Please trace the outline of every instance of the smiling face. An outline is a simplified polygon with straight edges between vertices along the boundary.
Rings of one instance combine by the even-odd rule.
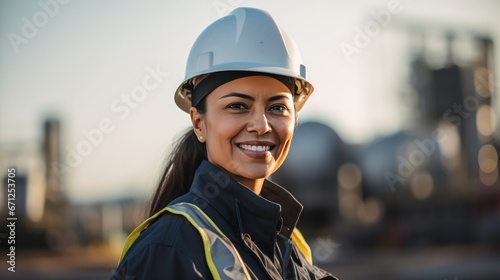
[[[259,193],[264,179],[276,171],[284,161],[289,150],[295,125],[295,111],[292,95],[287,87],[276,79],[266,76],[251,76],[233,80],[218,87],[206,97],[206,113],[202,115],[197,112],[195,108],[191,108],[190,112],[195,132],[199,136],[203,137],[202,141],[206,142],[207,156],[209,161],[230,173],[234,179],[258,193]]]

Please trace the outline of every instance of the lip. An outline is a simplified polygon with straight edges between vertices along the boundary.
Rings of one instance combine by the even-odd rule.
[[[268,141],[243,141],[245,142],[240,142],[236,143],[236,145],[240,151],[241,151],[246,155],[252,158],[257,159],[262,159],[268,157],[266,156],[271,156],[271,152],[276,146],[277,145],[272,142]],[[266,150],[250,150],[242,148],[242,145],[268,147],[270,147]]]

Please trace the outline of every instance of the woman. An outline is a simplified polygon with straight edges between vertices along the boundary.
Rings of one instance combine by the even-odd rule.
[[[287,155],[297,121],[297,113],[314,89],[305,79],[305,67],[299,63],[300,58],[292,39],[278,27],[271,16],[262,10],[250,8],[238,8],[227,16],[218,20],[204,30],[193,46],[188,58],[185,81],[179,86],[175,96],[176,104],[190,115],[193,126],[179,141],[168,162],[159,185],[153,197],[150,210],[151,217],[134,231],[129,237],[114,278],[132,279],[336,279],[328,273],[312,265],[309,248],[295,226],[303,207],[284,189],[266,179],[281,166]]]

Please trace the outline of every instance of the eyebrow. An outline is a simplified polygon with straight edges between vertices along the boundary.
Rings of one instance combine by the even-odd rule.
[[[252,96],[245,94],[236,92],[232,92],[219,98],[220,99],[221,99],[229,97],[237,97],[253,101],[255,101],[255,100]],[[282,99],[288,99],[288,96],[284,94],[279,94],[272,96],[269,99],[268,97],[268,101],[274,101]]]

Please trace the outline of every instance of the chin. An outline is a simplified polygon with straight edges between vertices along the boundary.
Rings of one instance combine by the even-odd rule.
[[[273,172],[274,174],[275,169],[268,166],[269,165],[266,165],[262,166],[250,166],[246,168],[244,168],[244,173],[246,178],[251,179],[261,179],[269,177]]]

